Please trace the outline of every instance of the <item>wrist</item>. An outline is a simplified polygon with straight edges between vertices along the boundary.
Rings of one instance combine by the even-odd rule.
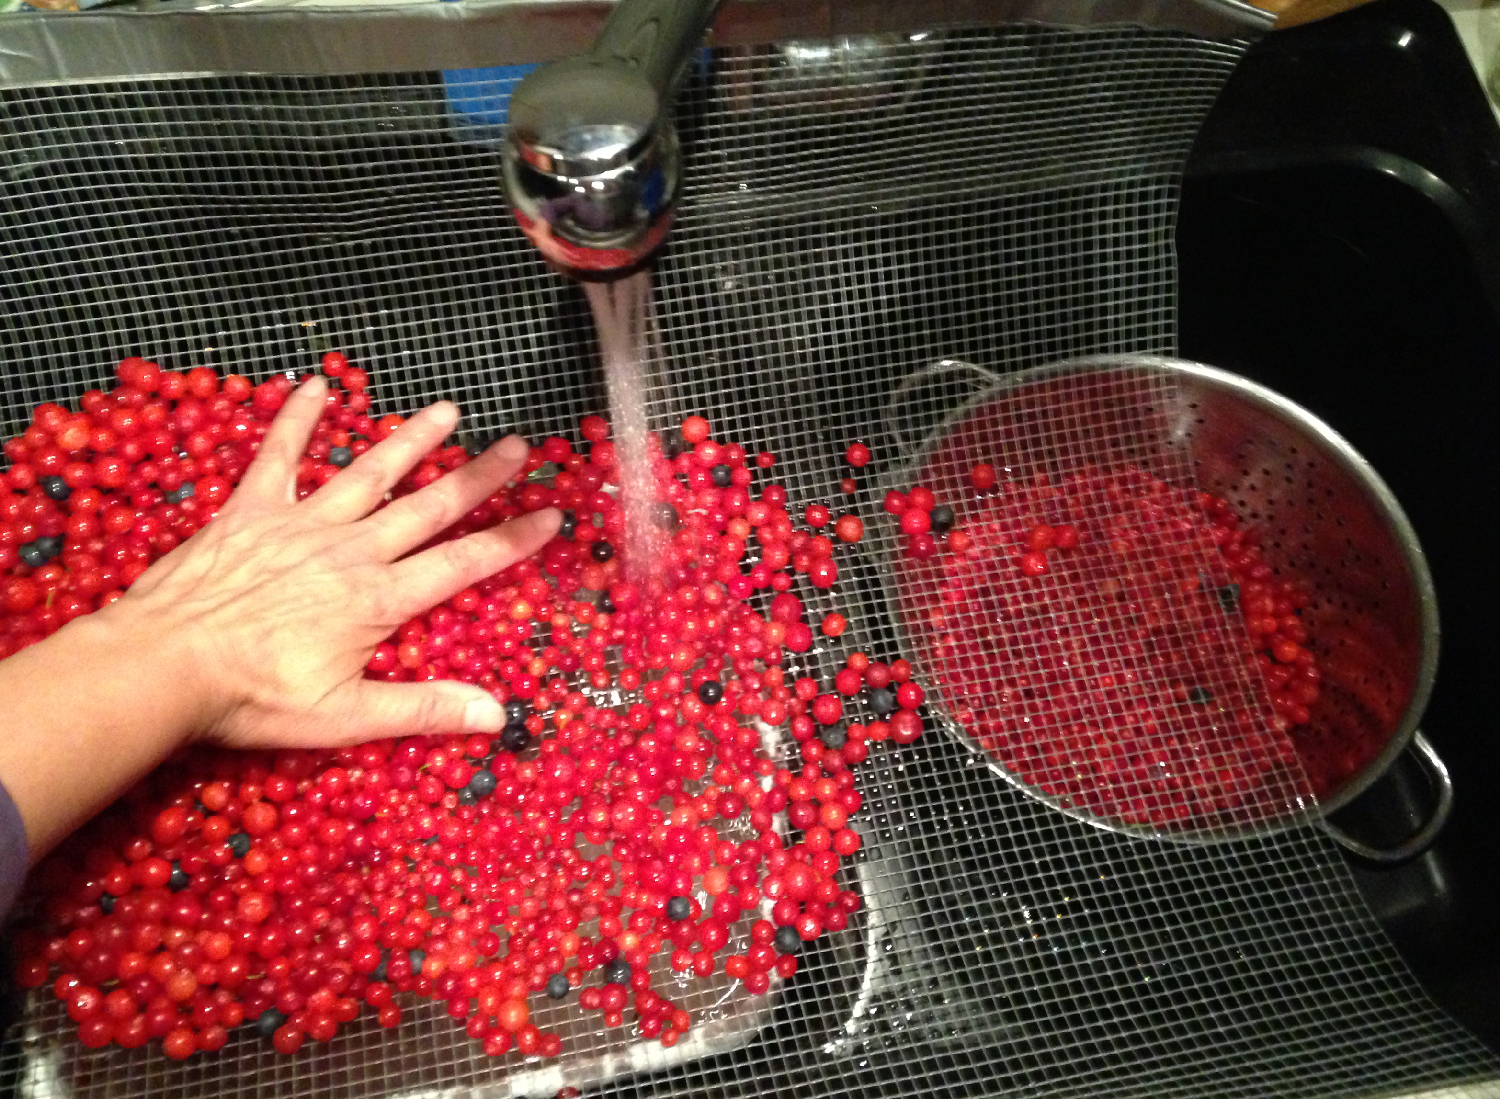
[[[153,740],[161,744],[165,755],[189,740],[200,730],[216,721],[211,693],[205,688],[201,668],[193,656],[193,647],[178,624],[152,613],[152,609],[127,597],[70,623],[66,630],[76,631],[74,641],[88,663],[118,682],[130,684],[132,702]]]

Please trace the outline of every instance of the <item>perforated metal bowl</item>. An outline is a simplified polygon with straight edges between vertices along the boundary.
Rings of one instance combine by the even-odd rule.
[[[1002,379],[968,363],[940,362],[902,385],[887,423],[911,456],[894,478],[899,485],[925,484],[960,507],[977,496],[967,476],[975,462],[989,462],[1011,483],[1068,476],[1089,469],[1141,468],[1177,487],[1194,486],[1230,502],[1243,522],[1261,532],[1265,559],[1277,576],[1292,578],[1312,596],[1301,615],[1325,679],[1307,727],[1313,737],[1384,744],[1382,749],[1320,801],[1313,799],[1306,776],[1295,766],[1274,771],[1244,803],[1210,818],[1165,828],[1104,816],[1026,782],[976,739],[955,711],[994,703],[998,684],[980,675],[947,686],[945,724],[1009,781],[1069,814],[1116,831],[1191,841],[1217,840],[1319,820],[1362,793],[1414,739],[1431,690],[1439,650],[1437,608],[1431,577],[1414,531],[1388,487],[1346,440],[1304,408],[1242,377],[1195,363],[1152,357],[1110,357],[1037,368]],[[932,631],[912,627],[936,596],[897,555],[891,570],[911,645],[920,659],[933,664]],[[1222,667],[1213,694],[1236,694],[1269,719],[1269,693],[1260,676],[1241,667]],[[1186,706],[1178,734],[1196,750],[1209,751],[1233,731]],[[1424,740],[1418,745],[1439,789],[1438,810],[1414,841],[1425,845],[1440,827],[1451,798],[1445,771]],[[1245,633],[1238,608],[1225,615],[1224,628]],[[1205,552],[1201,575],[1210,575],[1215,563]],[[1096,674],[1083,660],[1078,678]],[[1407,844],[1389,857],[1410,857]],[[1381,856],[1351,840],[1361,854]]]

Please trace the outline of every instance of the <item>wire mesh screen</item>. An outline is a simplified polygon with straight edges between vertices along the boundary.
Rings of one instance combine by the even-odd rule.
[[[440,1010],[418,1011],[394,1034],[362,1020],[333,1041],[281,1059],[251,1033],[237,1033],[219,1054],[176,1065],[153,1051],[82,1051],[50,995],[21,1000],[0,1057],[0,1086],[23,1096],[552,1094],[569,1087],[620,1095],[1351,1095],[1418,1090],[1491,1077],[1494,1062],[1424,997],[1372,921],[1333,848],[1314,831],[1194,848],[1102,832],[1025,796],[936,729],[912,746],[882,745],[861,772],[863,852],[848,880],[865,904],[846,932],[821,939],[795,977],[682,1052],[588,1036],[552,1065],[486,1058]],[[1174,350],[1173,222],[1180,168],[1195,129],[1244,46],[1131,27],[1072,30],[1025,28],[721,52],[691,80],[679,106],[687,187],[678,223],[656,274],[657,314],[670,363],[649,389],[654,427],[697,412],[723,437],[775,452],[792,499],[876,511],[873,487],[901,455],[877,424],[901,380],[944,355],[1007,371],[1067,357]],[[492,150],[460,140],[437,73],[341,79],[231,77],[12,92],[0,99],[0,251],[9,315],[0,336],[0,429],[13,434],[31,406],[98,383],[124,354],[252,374],[307,367],[320,350],[339,348],[370,370],[381,406],[404,412],[443,395],[464,405],[466,432],[572,433],[579,417],[606,406],[584,295],[546,270],[505,213]],[[888,658],[901,655],[878,565],[894,536],[872,521],[872,536],[840,565],[849,645]],[[853,499],[841,495],[842,451],[855,438],[872,442],[878,458]],[[807,668],[830,674],[844,648],[821,641]]]

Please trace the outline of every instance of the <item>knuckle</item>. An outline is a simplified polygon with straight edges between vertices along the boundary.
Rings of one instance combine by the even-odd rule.
[[[383,465],[379,461],[355,462],[340,474],[340,478],[348,478],[361,493],[374,496],[383,495],[390,480]]]
[[[431,692],[426,692],[419,700],[413,718],[416,727],[429,732],[442,730],[449,725],[448,716],[449,709],[442,698]]]
[[[455,509],[452,491],[440,483],[435,483],[407,498],[408,504],[413,514],[424,523],[436,527],[446,526],[453,516]]]
[[[444,544],[444,552],[446,563],[453,572],[467,576],[484,569],[488,556],[484,546],[472,537],[465,537]]]

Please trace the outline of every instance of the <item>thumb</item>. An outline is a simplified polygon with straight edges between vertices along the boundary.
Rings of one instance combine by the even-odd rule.
[[[481,687],[449,681],[418,683],[391,683],[361,679],[355,687],[353,699],[346,718],[349,728],[357,730],[360,741],[406,736],[461,732],[476,733],[497,733],[505,727],[506,717],[503,706]]]

